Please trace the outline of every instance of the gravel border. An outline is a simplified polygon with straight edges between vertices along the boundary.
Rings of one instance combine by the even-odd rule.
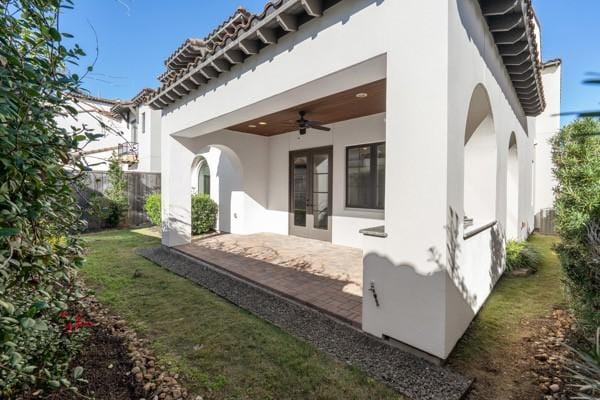
[[[138,254],[163,267],[204,287],[244,309],[281,328],[290,334],[308,341],[316,347],[343,362],[351,364],[409,397],[413,400],[462,400],[473,381],[445,367],[436,366],[416,356],[389,345],[376,338],[314,310],[284,298],[244,281],[201,261],[182,254],[175,250],[162,247],[138,249]]]

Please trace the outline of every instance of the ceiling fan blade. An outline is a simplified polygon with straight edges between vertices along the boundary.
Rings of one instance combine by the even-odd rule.
[[[311,123],[310,128],[323,131],[329,131],[332,129],[330,128],[319,125],[312,125]]]

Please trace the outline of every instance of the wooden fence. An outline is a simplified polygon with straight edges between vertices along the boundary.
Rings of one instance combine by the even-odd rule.
[[[128,210],[124,222],[126,226],[137,226],[148,225],[150,222],[144,209],[144,203],[146,196],[152,193],[160,192],[161,188],[161,173],[152,173],[125,171],[124,173],[127,183]],[[88,221],[88,229],[92,230],[102,228],[102,223],[96,220],[87,213],[90,197],[94,195],[104,195],[109,186],[108,177],[107,173],[102,171],[88,171],[86,179],[86,187],[84,191],[77,191],[78,202],[84,211],[83,217]]]
[[[552,235],[556,235],[555,226],[555,211],[549,208],[545,209],[539,211],[535,216],[535,229],[539,232],[543,234]]]

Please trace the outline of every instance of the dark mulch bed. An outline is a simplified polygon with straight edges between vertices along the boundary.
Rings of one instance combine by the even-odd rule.
[[[61,400],[82,399],[82,395],[99,400],[121,400],[140,399],[142,390],[136,385],[132,375],[127,373],[132,369],[132,365],[127,355],[127,349],[122,339],[112,335],[101,327],[91,328],[91,334],[82,348],[81,354],[72,361],[72,367],[81,366],[85,369],[82,376],[88,383],[81,382],[77,384],[80,394],[75,394],[67,390],[63,390],[44,396],[24,395],[23,400]]]

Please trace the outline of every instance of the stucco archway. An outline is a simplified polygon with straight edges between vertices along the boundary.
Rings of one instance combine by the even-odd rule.
[[[198,192],[198,179],[201,174],[208,172],[210,189],[208,194],[219,206],[217,229],[222,232],[230,232],[235,233],[243,231],[243,228],[236,212],[232,211],[241,207],[235,207],[243,201],[243,170],[241,161],[237,154],[230,148],[226,146],[217,144],[213,144],[204,147],[198,151],[192,165],[192,192]]]
[[[519,167],[518,148],[515,134],[512,133],[509,141],[507,161],[506,204],[506,239],[518,239],[520,231],[519,226]]]
[[[472,226],[480,226],[496,220],[496,205],[497,141],[492,110],[488,94],[483,85],[480,84],[474,89],[469,106],[464,139],[464,218],[465,228]]]

